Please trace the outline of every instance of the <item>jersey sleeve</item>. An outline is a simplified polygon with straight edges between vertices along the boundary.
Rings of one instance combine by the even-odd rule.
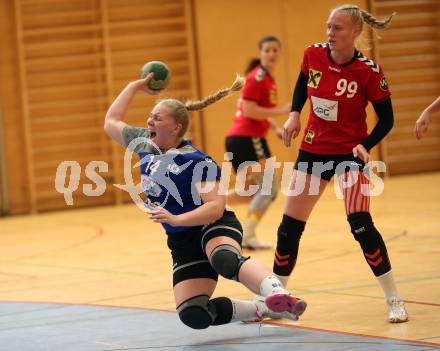
[[[367,82],[366,90],[367,94],[367,99],[373,103],[381,102],[387,99],[391,95],[387,81],[381,68],[378,73],[371,71],[370,77]]]
[[[308,78],[301,70],[298,76],[293,95],[291,112],[298,111],[296,112],[301,112],[302,109],[308,97],[307,90],[307,86]]]
[[[361,143],[368,151],[380,142],[389,132],[392,128],[394,123],[394,118],[392,105],[390,97],[384,100],[385,101],[374,103],[373,106],[375,111],[378,117],[378,121],[374,128],[365,140]]]
[[[301,71],[304,75],[308,77],[309,75],[309,53],[311,49],[312,48],[308,47],[304,50],[303,60],[301,66]]]
[[[246,81],[242,91],[242,99],[247,100],[251,100],[256,102],[260,101],[262,94],[263,87],[262,80],[258,81],[255,76],[255,74],[250,74],[246,77]]]
[[[144,150],[148,149],[148,143],[145,139],[149,138],[150,134],[147,128],[143,128],[128,126],[123,129],[122,134],[126,147],[131,151],[138,153]],[[143,138],[143,139],[136,140],[137,138]],[[133,142],[133,144],[129,143]]]

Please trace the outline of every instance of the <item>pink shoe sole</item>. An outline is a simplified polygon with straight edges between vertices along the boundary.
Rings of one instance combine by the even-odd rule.
[[[273,294],[275,295],[270,295],[265,298],[265,304],[271,311],[276,312],[288,312],[293,314],[299,316],[304,312],[307,306],[306,302],[300,299],[296,298],[289,294]]]

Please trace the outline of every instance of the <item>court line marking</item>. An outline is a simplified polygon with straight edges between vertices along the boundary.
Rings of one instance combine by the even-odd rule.
[[[333,330],[313,327],[303,326],[298,326],[290,324],[283,324],[278,322],[270,321],[263,321],[263,324],[269,324],[274,325],[285,326],[291,328],[298,328],[325,332],[332,333],[347,335],[375,338],[398,341],[407,342],[411,344],[420,345],[418,344],[424,345],[435,346],[440,349],[440,344],[438,343],[429,342],[417,340],[396,338],[389,337],[383,336],[377,336],[366,334],[350,332],[340,331]]]
[[[258,341],[254,342],[235,342],[213,343],[189,344],[167,345],[156,346],[132,347],[120,349],[113,349],[101,350],[104,351],[116,351],[135,350],[139,350],[170,349],[186,347],[185,348],[191,347],[196,349],[200,347],[211,346],[243,345],[263,345],[265,344],[282,345],[289,344],[287,345],[304,344],[308,345],[315,344],[338,344],[351,344],[384,345],[390,345],[389,343],[371,342],[366,341],[364,342],[347,342],[317,341],[278,341]],[[425,345],[415,345],[412,343],[409,344],[405,343],[394,344],[397,346],[412,346],[421,347]],[[416,351],[423,351],[434,350],[430,347],[427,349],[419,349]]]
[[[102,344],[100,345],[110,346],[121,347],[125,350],[129,348],[128,347],[124,345],[112,343],[107,342],[103,341],[95,341],[96,344]]]
[[[352,287],[346,288],[340,289],[318,290],[312,291],[304,289],[298,288],[296,292],[301,292],[301,296],[308,295],[312,295],[321,293],[323,294],[338,295],[358,297],[369,298],[379,300],[383,300],[383,297],[359,294],[347,293],[341,292],[344,290],[348,290],[366,287],[367,286],[361,286],[357,287],[356,286]],[[403,299],[403,301],[409,304],[425,305],[430,306],[436,307],[440,307],[440,304],[429,302],[424,302],[420,301],[410,300]]]
[[[20,256],[13,258],[12,261],[24,259],[32,258],[53,253],[58,253],[64,251],[84,245],[101,237],[105,235],[105,231],[102,227],[92,224],[87,224],[83,223],[78,225],[79,226],[92,227],[96,231],[94,235],[82,241],[68,245],[63,247],[50,250],[36,253],[28,255]]]
[[[436,307],[440,307],[440,304],[428,302],[423,302],[411,300],[408,300],[404,299],[403,301],[410,304],[416,304],[432,306]]]

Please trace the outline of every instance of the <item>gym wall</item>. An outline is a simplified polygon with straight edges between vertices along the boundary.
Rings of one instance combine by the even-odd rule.
[[[431,171],[438,171],[440,167],[440,113],[433,117],[429,126],[429,132],[420,140],[416,140],[413,133],[415,121],[423,110],[435,100],[440,94],[440,0],[407,0],[403,1],[373,0],[371,6],[372,11],[379,16],[385,15],[393,12],[398,12],[392,24],[388,30],[377,33],[382,37],[376,46],[376,57],[384,69],[393,95],[392,99],[395,116],[395,124],[393,129],[382,144],[382,159],[386,162],[389,174],[404,174]]]
[[[325,25],[329,10],[342,2],[330,0],[159,0],[6,0],[0,2],[0,98],[2,102],[5,177],[0,177],[4,184],[7,202],[1,204],[8,214],[35,213],[52,210],[131,202],[127,193],[117,189],[113,184],[124,184],[122,148],[111,142],[102,129],[105,112],[112,100],[128,81],[136,79],[143,63],[155,59],[166,61],[172,69],[172,84],[163,96],[182,98],[199,98],[231,84],[236,72],[242,74],[249,59],[258,55],[257,42],[263,35],[274,34],[283,42],[283,55],[276,73],[280,103],[289,102],[298,72],[304,48],[308,45],[326,40]],[[428,135],[421,141],[415,141],[411,128],[420,112],[439,94],[439,2],[435,0],[377,1],[358,0],[352,2],[379,15],[398,11],[391,30],[380,32],[383,40],[373,42],[376,52],[363,51],[369,57],[377,56],[389,79],[396,113],[395,129],[382,145],[374,150],[375,156],[386,160],[390,174],[438,170],[440,166],[440,130],[438,118],[433,120]],[[222,163],[224,150],[224,135],[233,118],[237,95],[220,102],[193,116],[190,134],[196,144]],[[81,170],[77,189],[73,194],[73,206],[66,205],[63,195],[55,190],[55,174],[60,163],[67,160],[77,162]],[[105,161],[109,171],[95,169],[106,181],[104,194],[94,197],[83,195],[83,184],[96,186],[84,173],[91,161]],[[129,112],[128,123],[143,126],[156,97],[136,96]],[[271,134],[268,141],[278,161],[294,161],[298,140],[291,149],[284,148]],[[370,125],[374,124],[375,117],[371,107],[368,112]],[[301,117],[304,127],[308,110],[306,106]],[[278,117],[277,122],[282,125],[286,117]]]
[[[0,54],[1,90],[3,105],[6,168],[8,175],[8,212],[12,214],[21,213],[34,213],[48,210],[120,203],[131,201],[127,193],[115,188],[114,184],[125,184],[123,172],[123,149],[111,141],[102,129],[105,113],[112,100],[128,82],[139,77],[139,70],[145,62],[155,59],[166,61],[172,71],[173,78],[166,96],[188,98],[197,96],[193,56],[194,51],[190,2],[182,0],[74,0],[8,0],[0,2],[1,49]],[[66,205],[63,195],[55,190],[56,168],[64,161],[77,162],[76,168],[78,175],[67,173],[65,186],[79,184],[73,195],[73,206]],[[150,109],[158,97],[136,96],[131,106],[127,120],[130,124],[144,126]],[[108,169],[95,169],[106,180],[104,193],[94,197],[84,195],[83,185],[91,183],[93,191],[97,186],[84,174],[91,161],[99,161],[108,165]],[[197,122],[190,132],[197,142]]]

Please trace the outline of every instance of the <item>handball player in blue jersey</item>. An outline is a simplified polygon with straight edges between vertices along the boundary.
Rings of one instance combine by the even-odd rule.
[[[141,162],[141,185],[146,197],[145,205],[149,210],[150,217],[154,222],[161,223],[167,235],[167,243],[173,259],[173,288],[177,312],[182,322],[191,328],[200,329],[237,321],[259,321],[265,318],[287,318],[295,320],[305,311],[306,303],[287,292],[279,280],[266,266],[254,259],[242,256],[241,244],[243,236],[242,228],[234,213],[226,207],[225,195],[220,191],[220,169],[210,156],[197,149],[184,136],[189,126],[189,111],[200,110],[233,92],[240,90],[244,80],[239,76],[231,87],[220,91],[202,100],[184,103],[174,99],[160,100],[152,109],[145,128],[131,126],[124,122],[129,105],[136,93],[143,92],[152,95],[157,93],[147,87],[153,75],[149,74],[146,78],[130,82],[120,93],[107,111],[104,128],[106,133],[115,141],[139,155]],[[240,282],[258,296],[252,301],[237,300],[224,297],[211,298],[217,283],[218,275]]]

